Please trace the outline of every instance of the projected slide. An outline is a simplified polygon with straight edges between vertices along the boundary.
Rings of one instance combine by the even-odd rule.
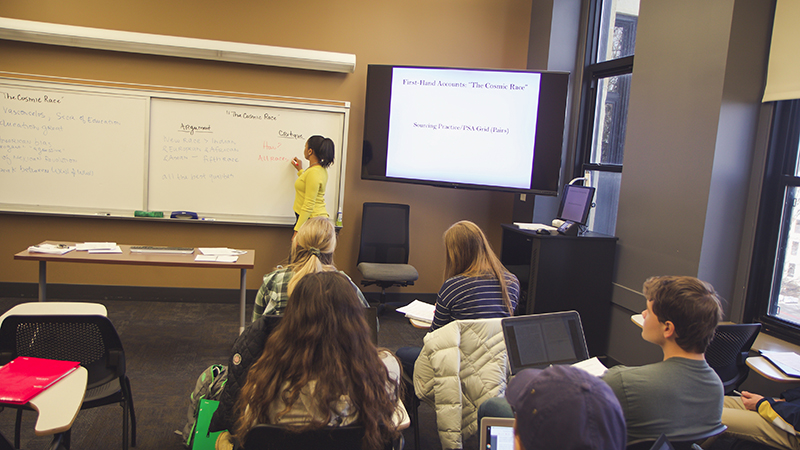
[[[395,67],[393,71],[392,79],[386,176],[411,179],[421,179],[525,189],[530,188],[536,135],[536,127],[541,73],[452,70],[437,70]]]

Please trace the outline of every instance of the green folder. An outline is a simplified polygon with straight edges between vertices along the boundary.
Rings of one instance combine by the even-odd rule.
[[[211,419],[215,410],[220,406],[218,401],[204,399],[200,401],[198,416],[194,433],[195,433],[192,446],[192,450],[214,450],[215,446],[216,440],[221,431],[212,433],[208,432]]]

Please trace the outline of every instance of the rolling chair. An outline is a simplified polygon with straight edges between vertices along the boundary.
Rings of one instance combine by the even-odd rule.
[[[378,312],[382,312],[386,302],[386,288],[394,286],[404,287],[413,284],[418,278],[418,272],[414,267],[408,264],[409,250],[409,206],[401,204],[377,203],[368,203],[363,203],[360,244],[357,266],[363,277],[361,284],[365,286],[376,285],[381,288],[381,294]]]
[[[636,440],[628,442],[626,446],[626,450],[664,450],[668,449],[681,450],[692,450],[698,448],[702,449],[697,443],[721,434],[727,430],[727,426],[721,424],[713,429],[705,432],[692,435],[673,436],[668,439],[662,434],[658,439],[648,439]]]
[[[7,315],[0,326],[0,364],[5,364],[19,356],[25,356],[72,361],[77,361],[88,370],[87,388],[81,410],[112,404],[121,404],[123,411],[123,449],[128,450],[129,425],[130,421],[130,446],[136,446],[136,423],[129,378],[126,374],[125,354],[119,337],[113,325],[108,318],[102,315]],[[21,407],[17,412],[15,434],[15,448],[19,448],[22,411],[28,407]],[[70,431],[64,435],[65,447],[69,447]]]
[[[244,450],[279,450],[292,449],[315,450],[360,450],[362,440],[364,436],[364,428],[360,426],[327,427],[299,432],[285,426],[268,424],[259,424],[249,431],[245,439]],[[386,450],[397,448],[402,450],[402,434],[396,445],[390,442],[385,446]]]
[[[704,355],[709,365],[718,375],[723,384],[725,395],[729,394],[743,383],[749,374],[749,368],[745,362],[749,352],[761,329],[761,323],[750,323],[746,324],[728,324],[718,325],[714,337]]]

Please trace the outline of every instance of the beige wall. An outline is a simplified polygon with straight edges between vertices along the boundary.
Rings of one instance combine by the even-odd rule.
[[[441,234],[451,223],[465,218],[477,222],[487,233],[496,249],[500,245],[500,224],[511,220],[511,194],[459,190],[359,180],[366,70],[367,64],[403,64],[525,69],[527,60],[531,0],[386,1],[326,0],[220,2],[204,0],[191,2],[140,0],[124,4],[91,0],[3,0],[0,4],[0,17],[140,32],[242,42],[356,54],[357,64],[355,74],[341,74],[119,53],[0,41],[0,70],[44,75],[349,101],[351,108],[343,222],[336,264],[355,278],[362,202],[369,201],[403,202],[411,205],[411,261],[421,273],[419,282],[403,292],[436,292],[441,284],[443,269]],[[248,289],[257,289],[261,276],[287,256],[291,231],[287,228],[217,224],[213,227],[182,223],[144,223],[131,220],[0,214],[0,282],[37,282],[37,263],[12,260],[12,254],[44,239],[73,240],[111,240],[123,243],[223,246],[257,249],[256,267],[248,278]],[[238,272],[227,271],[49,264],[47,281],[57,283],[226,288],[237,286]]]

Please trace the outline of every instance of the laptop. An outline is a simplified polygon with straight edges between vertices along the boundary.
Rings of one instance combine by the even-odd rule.
[[[480,430],[480,450],[514,450],[514,418],[507,418],[485,417],[481,419]]]
[[[508,357],[512,375],[516,375],[519,371],[529,368],[543,369],[551,365],[562,364],[571,364],[588,359],[589,355],[579,315],[577,311],[560,312],[520,316],[505,318],[501,321]]]

